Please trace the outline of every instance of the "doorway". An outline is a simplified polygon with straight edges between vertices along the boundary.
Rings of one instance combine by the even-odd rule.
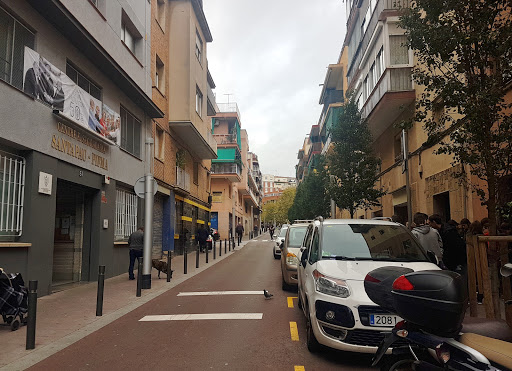
[[[406,224],[408,220],[408,212],[407,203],[402,203],[404,204],[395,205],[394,208],[394,215],[398,216],[398,222],[404,225],[406,225]]]
[[[54,241],[52,276],[52,283],[53,291],[58,291],[83,281],[89,281],[90,257],[91,208],[92,204],[91,196],[87,189],[76,184],[69,182],[63,181],[59,179],[57,183]]]
[[[433,196],[433,210],[435,214],[439,214],[444,222],[446,222],[451,219],[450,204],[450,200],[449,193],[448,191]]]

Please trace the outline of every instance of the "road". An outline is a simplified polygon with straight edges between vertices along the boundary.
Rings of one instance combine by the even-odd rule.
[[[311,354],[307,349],[305,341],[305,321],[302,312],[297,308],[296,293],[282,291],[279,261],[272,257],[272,242],[268,240],[268,235],[263,235],[229,257],[99,330],[33,366],[29,370],[125,370],[129,369],[174,370],[286,370],[294,371],[329,370],[369,370],[370,356],[327,350],[319,354]],[[201,314],[210,319],[196,319],[192,316],[185,320],[167,315]],[[221,313],[228,317],[239,315],[244,319],[214,319],[210,318]],[[263,295],[263,288],[274,294],[273,298],[266,300]],[[143,318],[150,319],[167,314],[158,321],[139,321]],[[237,291],[230,295],[220,295],[211,292]],[[209,292],[209,295],[191,295],[198,292]],[[240,293],[240,291],[258,291],[258,293]],[[295,324],[298,330],[296,336],[293,330]],[[290,300],[294,307],[289,307]]]

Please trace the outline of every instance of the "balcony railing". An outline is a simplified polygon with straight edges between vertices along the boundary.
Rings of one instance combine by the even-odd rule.
[[[176,167],[176,186],[186,191],[190,191],[190,177],[188,173],[183,169],[179,167]]]
[[[211,172],[214,174],[236,174],[240,176],[241,176],[241,169],[239,165],[235,163],[213,163],[211,168]]]
[[[222,145],[231,144],[238,145],[237,140],[237,135],[235,134],[213,134],[213,136],[218,145]]]
[[[220,113],[233,112],[237,113],[238,116],[241,120],[241,116],[238,108],[237,103],[233,102],[231,103],[217,103],[218,108]]]

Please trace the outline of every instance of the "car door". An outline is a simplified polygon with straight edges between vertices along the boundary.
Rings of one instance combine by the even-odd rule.
[[[316,268],[316,263],[319,257],[320,239],[318,227],[315,227],[312,235],[310,245],[308,248],[309,254],[304,266],[303,267],[303,279],[304,281],[303,286],[304,298],[309,297],[311,293],[315,290],[315,285],[314,281],[313,272]]]
[[[304,270],[307,264],[307,260],[309,256],[309,247],[311,243],[312,235],[314,230],[312,225],[310,225],[306,233],[304,240],[303,245],[300,250],[299,262],[298,269],[298,291],[303,303],[305,298],[303,297],[304,289],[303,285],[304,279]]]

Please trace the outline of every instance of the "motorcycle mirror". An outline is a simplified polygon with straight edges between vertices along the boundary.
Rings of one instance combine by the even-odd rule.
[[[512,275],[512,263],[507,263],[501,268],[500,272],[503,277],[508,277]]]

